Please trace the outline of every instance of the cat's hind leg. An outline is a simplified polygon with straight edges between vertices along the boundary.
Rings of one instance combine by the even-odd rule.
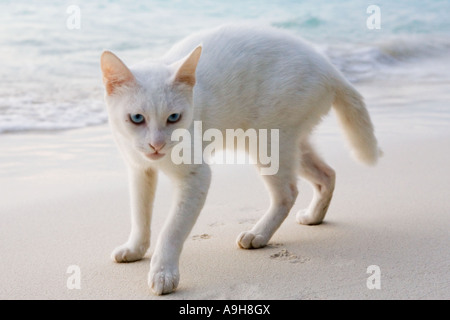
[[[299,224],[312,225],[320,224],[323,220],[326,214],[331,201],[335,185],[335,171],[322,160],[316,153],[310,144],[307,140],[303,140],[300,145],[300,152],[301,152],[299,173],[301,177],[306,179],[312,184],[314,191],[313,199],[307,209],[299,211],[296,216],[296,219]]]
[[[271,200],[269,209],[250,231],[242,232],[237,239],[237,243],[239,247],[245,249],[260,248],[265,246],[287,216],[295,202],[298,194],[297,185],[297,168],[296,164],[298,160],[298,154],[292,150],[292,144],[288,143],[281,143],[279,151],[279,167],[278,172],[272,175],[261,175],[270,193]]]

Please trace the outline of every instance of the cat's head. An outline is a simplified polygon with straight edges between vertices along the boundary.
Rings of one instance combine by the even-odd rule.
[[[170,151],[177,142],[171,140],[172,132],[177,129],[187,129],[191,126],[193,119],[193,91],[196,81],[195,71],[203,48],[199,46],[186,57],[169,65],[162,63],[147,63],[128,68],[119,58],[109,51],[102,52],[101,61],[101,67],[103,75],[103,81],[106,89],[105,96],[110,122],[114,130],[122,136],[134,150],[138,151],[142,156],[150,161],[154,161],[170,155]]]

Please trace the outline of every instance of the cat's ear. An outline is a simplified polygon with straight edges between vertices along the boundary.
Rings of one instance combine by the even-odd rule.
[[[133,75],[126,65],[115,55],[109,51],[104,51],[101,56],[101,68],[103,75],[103,81],[108,95],[113,94],[117,88],[124,85],[134,83],[135,79]]]
[[[174,64],[177,69],[174,79],[174,82],[177,83],[185,84],[192,87],[196,84],[196,70],[201,54],[202,50],[202,46],[200,45],[194,49],[188,56],[179,61]]]

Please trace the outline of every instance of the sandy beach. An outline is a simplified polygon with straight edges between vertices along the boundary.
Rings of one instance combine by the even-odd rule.
[[[375,4],[360,0],[322,1],[239,1],[144,1],[106,0],[69,2],[16,0],[0,2],[0,237],[0,300],[37,299],[135,299],[139,300],[208,299],[266,300],[377,299],[450,299],[450,54],[450,1],[379,1]],[[265,248],[254,250],[239,249],[235,240],[242,231],[250,230],[269,206],[269,195],[253,165],[214,165],[212,182],[204,209],[185,243],[180,262],[180,282],[176,292],[156,297],[147,286],[147,277],[156,242],[172,202],[172,187],[169,179],[160,173],[152,220],[151,245],[143,261],[119,265],[110,259],[111,252],[127,240],[130,230],[130,201],[126,168],[107,124],[101,66],[102,51],[111,51],[133,70],[144,60],[161,59],[174,44],[193,33],[233,23],[279,28],[302,38],[327,58],[364,97],[384,155],[375,167],[367,167],[353,160],[333,112],[319,125],[311,138],[318,152],[337,173],[336,188],[324,224],[304,227],[296,222],[296,213],[308,205],[313,195],[312,188],[306,181],[298,181],[299,195],[293,209]],[[220,61],[220,71],[239,65],[221,53],[214,57]],[[241,56],[251,43],[237,41],[228,48]],[[237,77],[252,78],[251,66],[224,81],[224,86]],[[156,95],[142,109],[160,107],[158,101],[166,101]],[[264,62],[261,67],[281,76],[283,72]],[[299,74],[306,84],[312,68],[304,68],[310,70]],[[266,76],[253,78],[264,83],[271,80]],[[287,61],[290,57],[281,51],[276,55]]]
[[[393,119],[384,113],[382,103],[390,104],[403,93],[392,88],[390,92],[383,91],[384,102],[378,99],[377,111],[371,109],[379,140],[385,154],[377,167],[365,167],[353,161],[332,116],[325,120],[314,137],[321,154],[337,172],[336,191],[324,224],[316,226],[303,226],[295,223],[295,213],[307,205],[313,193],[308,183],[299,181],[300,195],[291,213],[265,249],[239,250],[234,240],[241,231],[249,229],[264,212],[269,202],[266,191],[254,168],[248,165],[217,165],[213,167],[213,180],[206,205],[184,247],[180,263],[181,280],[177,292],[165,296],[154,296],[147,287],[147,276],[151,254],[159,231],[170,205],[170,182],[161,174],[156,197],[152,228],[152,245],[145,259],[137,263],[119,264],[112,262],[109,256],[112,250],[126,240],[129,230],[129,202],[126,170],[106,125],[76,130],[47,133],[4,134],[0,136],[0,248],[2,255],[0,266],[0,299],[450,299],[450,203],[448,199],[450,187],[450,136],[446,119],[440,124],[427,123],[422,127],[416,124],[414,116]],[[79,290],[67,288],[68,266],[77,265],[81,273]],[[367,268],[372,265],[379,266],[381,289],[369,289]],[[378,98],[362,88],[371,103]]]

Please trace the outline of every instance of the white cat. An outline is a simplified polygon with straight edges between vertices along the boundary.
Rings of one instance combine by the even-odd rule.
[[[129,68],[111,52],[105,51],[100,58],[106,92],[105,97],[113,135],[128,165],[131,195],[131,232],[127,242],[113,251],[112,258],[117,262],[130,262],[142,259],[150,245],[150,224],[158,169],[173,181],[175,199],[164,226],[160,233],[151,260],[148,284],[155,294],[166,294],[175,290],[179,282],[179,259],[183,244],[190,232],[204,204],[210,183],[211,173],[208,164],[174,164],[169,154],[176,143],[170,138],[175,129],[184,128],[193,133],[193,121],[202,121],[203,129],[215,128],[223,132],[227,129],[279,129],[279,168],[276,174],[262,176],[270,194],[271,204],[268,210],[252,229],[241,233],[237,239],[238,246],[245,249],[264,247],[287,216],[297,197],[297,176],[303,177],[312,183],[315,189],[313,200],[307,209],[297,214],[297,221],[302,224],[315,225],[323,221],[335,187],[335,172],[315,152],[308,140],[311,132],[333,105],[357,158],[368,164],[374,164],[380,155],[372,124],[361,96],[325,58],[300,39],[279,29],[244,26],[221,26],[213,30],[192,35],[177,44],[159,60],[142,63]]]

